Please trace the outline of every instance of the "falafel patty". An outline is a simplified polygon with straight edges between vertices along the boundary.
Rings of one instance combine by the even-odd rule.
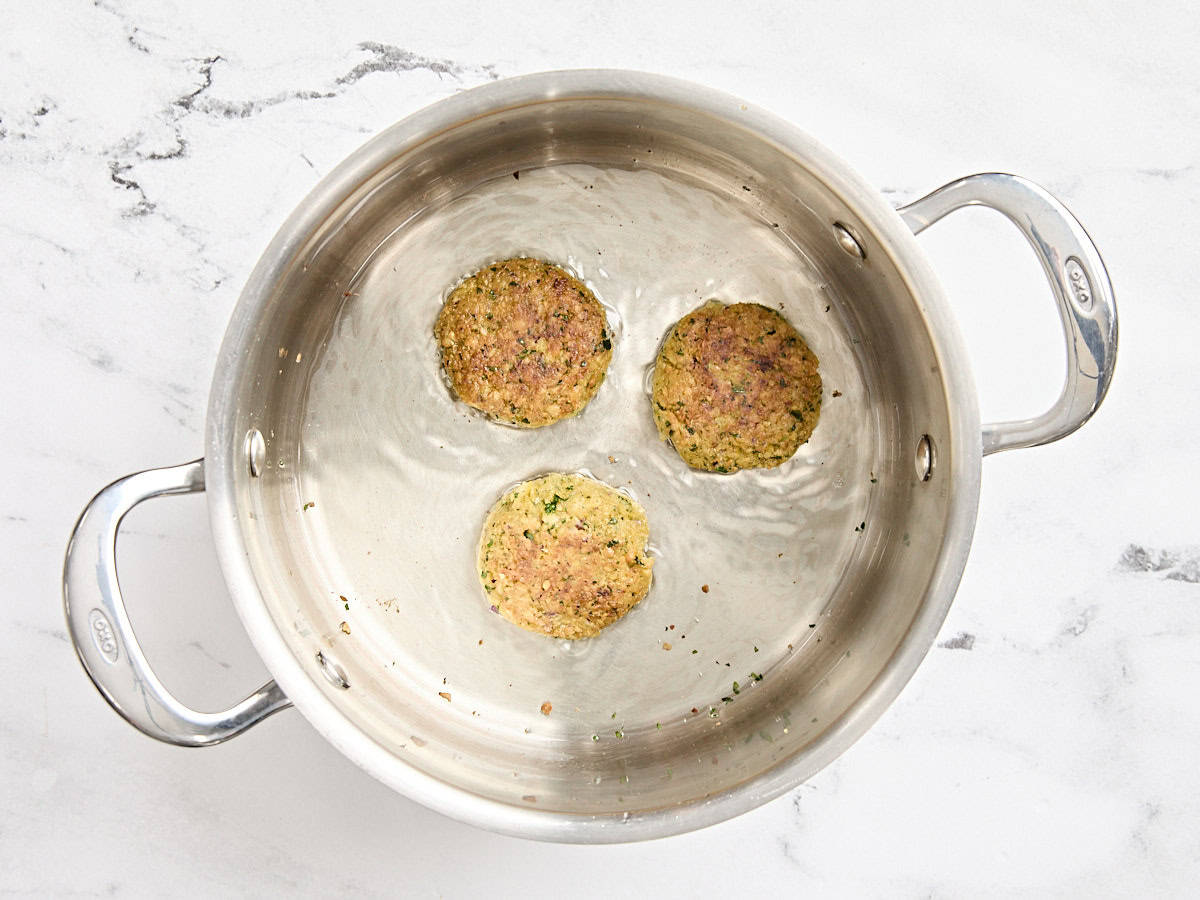
[[[642,507],[614,488],[584,475],[548,474],[514,487],[493,506],[484,524],[478,551],[480,578],[492,610],[522,628],[556,638],[575,639],[593,636],[620,618],[646,596],[651,584],[653,560],[647,557],[648,523]]]
[[[746,468],[771,468],[783,464],[811,435],[819,419],[822,391],[817,358],[791,324],[777,312],[759,304],[708,302],[677,321],[665,339],[656,361],[652,386],[653,413],[660,437],[672,444],[688,466],[705,471],[733,472]]]
[[[457,396],[469,405],[498,420],[525,427],[545,426],[579,413],[597,392],[613,354],[604,309],[587,287],[561,267],[531,258],[514,258],[497,262],[468,277],[450,293],[437,317],[434,332],[444,369]]]

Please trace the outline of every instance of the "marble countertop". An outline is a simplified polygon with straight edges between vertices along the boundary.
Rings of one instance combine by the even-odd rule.
[[[822,896],[1185,896],[1200,879],[1200,548],[1197,540],[1194,265],[1200,230],[1200,91],[1195,8],[1126,13],[1124,4],[1005,4],[1003,15],[969,16],[961,4],[619,3],[510,3],[484,14],[472,3],[300,3],[272,12],[236,3],[96,2],[27,4],[9,10],[0,44],[0,262],[3,269],[3,496],[0,567],[13,628],[1,689],[0,785],[8,814],[0,828],[0,893],[7,895],[211,895],[613,896],[635,891],[671,896],[816,893]],[[249,270],[281,221],[326,172],[367,137],[430,102],[492,79],[549,68],[619,66],[677,75],[739,95],[799,124],[900,204],[963,173],[1016,171],[1048,187],[1081,218],[1106,257],[1121,306],[1120,365],[1106,405],[1081,432],[1055,445],[987,458],[975,545],[956,601],[936,646],[899,699],[861,741],[807,784],[747,815],[693,834],[645,844],[596,848],[546,845],[493,835],[450,821],[377,785],[290,711],[221,748],[192,752],[152,742],[118,720],[88,683],[66,639],[60,601],[61,558],[73,520],[95,489],[123,473],[200,456],[209,378],[223,328]],[[220,704],[267,677],[224,594],[201,495],[140,508],[129,517],[120,561],[131,614],[162,678],[196,706]],[[994,214],[968,211],[921,236],[955,306],[973,356],[985,420],[1030,415],[1052,402],[1062,379],[1062,345],[1050,296],[1022,239]]]

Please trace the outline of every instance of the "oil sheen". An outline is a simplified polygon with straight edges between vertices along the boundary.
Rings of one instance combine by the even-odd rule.
[[[473,716],[479,727],[522,740],[591,741],[591,734],[675,722],[715,703],[750,672],[762,674],[802,647],[855,554],[854,528],[865,516],[873,473],[867,386],[829,288],[797,246],[743,203],[651,170],[561,165],[494,180],[414,218],[365,259],[310,377],[299,456],[297,508],[335,621],[345,618],[360,658],[370,659],[406,702],[446,703],[440,692],[454,696],[446,715]],[[656,434],[646,377],[665,332],[678,318],[708,300],[759,303],[777,309],[796,327],[819,359],[824,392],[820,422],[811,439],[780,468],[725,475],[692,471]],[[522,254],[562,265],[587,284],[605,307],[614,346],[606,381],[580,415],[544,428],[515,429],[489,421],[453,398],[442,375],[432,329],[441,303],[457,281],[493,261]],[[514,484],[548,472],[585,472],[632,495],[647,513],[655,564],[652,590],[634,610],[593,639],[561,641],[523,631],[491,612],[480,585],[474,554],[490,506]],[[553,701],[553,717],[537,714],[543,701]]]

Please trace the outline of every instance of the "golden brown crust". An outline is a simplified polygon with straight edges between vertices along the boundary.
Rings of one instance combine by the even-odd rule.
[[[817,359],[794,328],[777,312],[761,305],[741,303],[727,306],[712,300],[679,320],[665,339],[656,361],[652,389],[653,413],[660,436],[671,443],[689,467],[708,471],[731,472],[753,467],[770,468],[783,464],[811,435],[819,419],[822,390]]]
[[[492,610],[524,629],[558,638],[575,639],[593,636],[621,617],[646,596],[650,586],[653,560],[647,557],[648,521],[640,506],[608,485],[582,475],[550,474],[516,486],[495,504],[485,522],[478,551],[480,578]]]
[[[599,389],[613,352],[603,307],[581,282],[558,266],[528,257],[498,261],[467,278],[450,293],[433,326],[443,365],[454,391],[465,403],[499,420],[529,428],[546,425],[579,413]]]

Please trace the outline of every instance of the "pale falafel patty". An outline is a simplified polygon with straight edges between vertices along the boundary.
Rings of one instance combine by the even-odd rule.
[[[485,522],[478,551],[480,578],[492,610],[524,629],[557,638],[574,639],[592,637],[624,615],[645,597],[650,587],[653,560],[647,557],[648,523],[643,509],[628,497],[602,482],[582,475],[548,474],[514,487],[493,506]]]
[[[678,320],[664,341],[656,361],[652,387],[653,413],[660,437],[672,444],[688,466],[706,471],[733,472],[746,468],[769,468],[781,465],[810,437],[819,419],[822,391],[817,358],[787,319],[775,311],[757,304],[740,303],[729,305],[712,300]]]
[[[466,403],[495,419],[526,427],[544,426],[579,413],[592,398],[603,380],[612,355],[612,345],[603,308],[587,287],[559,266],[529,258],[515,258],[497,262],[468,277],[449,294],[433,327],[443,366],[455,393]]]

